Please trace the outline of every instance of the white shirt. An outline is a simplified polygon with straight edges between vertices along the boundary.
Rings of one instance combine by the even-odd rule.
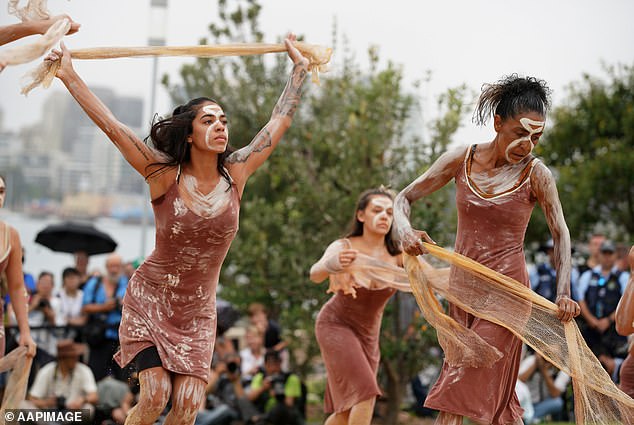
[[[251,372],[254,367],[263,367],[264,363],[264,348],[259,356],[254,355],[251,350],[247,347],[239,352],[241,359],[241,373],[244,378],[250,378],[254,375]]]
[[[80,317],[83,303],[83,290],[77,290],[75,296],[71,297],[65,290],[61,290],[56,294],[55,298],[59,299],[60,303],[59,312],[59,318],[56,317],[56,322],[63,326],[69,323],[69,319]]]
[[[63,378],[57,367],[57,362],[55,361],[47,364],[38,371],[33,384],[29,392],[31,396],[41,399],[52,397],[64,396],[68,401],[80,397],[84,397],[89,394],[97,391],[97,387],[94,376],[91,370],[87,365],[78,362],[73,371]]]

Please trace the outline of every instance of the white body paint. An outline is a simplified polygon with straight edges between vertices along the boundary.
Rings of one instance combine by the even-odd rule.
[[[226,209],[230,202],[231,198],[231,192],[229,183],[225,179],[221,177],[217,185],[212,191],[205,195],[199,191],[197,181],[195,177],[187,174],[182,174],[183,185],[181,186],[184,190],[181,194],[187,207],[195,214],[201,217],[210,218],[216,216]]]
[[[505,154],[506,160],[511,163],[519,162],[511,158],[510,155],[511,151],[520,145],[524,143],[530,143],[530,150],[526,155],[530,154],[534,148],[533,135],[539,133],[543,131],[545,125],[545,121],[535,121],[525,117],[518,119],[522,125],[529,133],[529,134],[521,138],[515,140],[510,143],[507,147]]]

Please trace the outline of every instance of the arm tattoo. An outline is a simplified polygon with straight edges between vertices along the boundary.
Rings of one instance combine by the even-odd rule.
[[[269,131],[266,126],[255,136],[255,137],[251,143],[246,147],[235,152],[228,157],[226,161],[228,163],[244,163],[249,158],[252,153],[256,152],[260,152],[272,146],[272,137]]]
[[[291,75],[272,113],[272,117],[287,117],[292,118],[297,108],[301,95],[302,84],[308,72],[300,65],[296,64],[293,68]]]
[[[150,159],[147,153],[140,145],[137,139],[130,134],[125,127],[120,127],[120,130],[126,135],[128,139],[141,154],[144,158],[146,161],[150,161]]]

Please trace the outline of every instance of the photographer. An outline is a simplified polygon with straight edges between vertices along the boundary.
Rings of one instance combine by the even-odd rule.
[[[79,362],[79,358],[84,350],[83,346],[68,339],[57,342],[57,360],[46,365],[38,371],[23,408],[53,409],[60,411],[72,409],[87,409],[94,413],[94,405],[98,402],[97,388],[93,374],[87,366]],[[91,418],[84,418],[89,424]]]
[[[302,385],[298,376],[291,373],[283,373],[281,369],[281,359],[278,351],[270,350],[265,353],[264,364],[264,370],[254,376],[247,393],[248,399],[255,404],[260,413],[259,418],[253,418],[252,422],[259,424],[270,424],[303,425],[304,421],[302,416],[300,404],[302,399]]]
[[[195,425],[228,425],[234,420],[245,420],[258,414],[254,405],[246,398],[241,381],[240,364],[240,356],[236,353],[229,352],[215,361],[211,370],[210,378],[206,390],[207,395],[205,408],[198,413]]]
[[[33,338],[38,346],[38,352],[44,351],[44,353],[38,353],[39,357],[37,363],[42,364],[54,359],[56,352],[56,340],[54,332],[52,328],[60,324],[60,300],[53,296],[54,282],[53,274],[47,271],[42,271],[39,276],[36,285],[37,292],[31,298],[29,302],[28,321],[30,326],[33,328],[43,327],[45,329],[33,329],[31,333]]]
[[[114,377],[120,380],[125,380],[124,374],[120,367],[113,361],[113,357],[119,346],[119,338],[118,329],[121,318],[121,303],[126,291],[128,280],[123,273],[123,263],[121,257],[117,254],[110,254],[105,261],[106,275],[102,277],[92,277],[86,284],[83,290],[83,302],[82,313],[88,317],[84,332],[86,340],[90,347],[90,352],[88,364],[92,370],[97,381],[103,379],[111,369]]]

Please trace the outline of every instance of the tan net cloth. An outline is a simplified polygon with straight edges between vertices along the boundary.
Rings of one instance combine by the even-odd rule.
[[[441,282],[427,277],[427,267],[421,259],[405,255],[404,262],[414,294],[425,318],[436,328],[448,363],[452,365],[472,364],[479,362],[481,367],[488,367],[496,360],[495,349],[445,314],[433,293],[441,295],[454,305],[473,315],[507,328],[558,368],[573,377],[576,422],[582,424],[634,424],[634,400],[618,389],[600,363],[587,346],[574,320],[563,324],[556,316],[557,306],[514,280],[459,254],[447,251],[437,246],[425,243],[426,248],[432,256],[452,264],[452,280]],[[459,282],[457,287],[452,282]]]
[[[107,59],[127,57],[172,56],[211,57],[255,55],[268,53],[285,52],[286,48],[284,44],[245,43],[244,44],[184,46],[112,47],[90,48],[71,51],[71,58],[76,59]],[[293,43],[309,61],[309,70],[312,74],[313,81],[318,82],[318,73],[326,71],[326,65],[330,60],[332,53],[332,48],[308,44],[300,42]],[[22,88],[21,93],[26,94],[34,88],[40,85],[47,88],[53,79],[59,67],[59,61],[54,62],[44,62],[29,75],[32,80]]]
[[[27,351],[27,347],[18,347],[2,358],[0,358],[0,372],[12,370],[7,384],[5,388],[2,403],[0,410],[0,425],[4,425],[5,421],[4,411],[7,409],[18,409],[25,398],[32,358],[26,356]]]

